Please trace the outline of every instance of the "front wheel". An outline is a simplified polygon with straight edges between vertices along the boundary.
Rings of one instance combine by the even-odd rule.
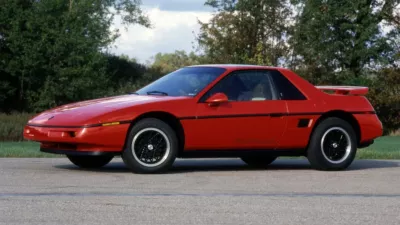
[[[178,141],[175,131],[166,123],[158,119],[152,118],[144,119],[138,122],[132,128],[127,139],[126,148],[123,153],[122,157],[125,164],[135,173],[159,173],[168,170],[172,165],[175,160],[179,148]]]
[[[308,159],[312,167],[318,170],[342,170],[347,168],[353,161],[355,157],[357,148],[357,141],[355,131],[349,123],[339,118],[332,117],[324,120],[318,125],[312,135],[307,153]]]
[[[71,155],[67,155],[67,158],[74,164],[79,167],[84,168],[99,168],[104,166],[110,162],[113,158],[115,156],[81,156]]]

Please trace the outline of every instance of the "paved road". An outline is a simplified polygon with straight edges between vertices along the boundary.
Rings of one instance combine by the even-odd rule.
[[[338,224],[385,224],[400,224],[400,161],[355,161],[349,170],[340,172],[323,172],[311,170],[306,160],[293,160],[281,159],[272,164],[268,170],[258,170],[250,169],[237,159],[199,160],[178,160],[170,173],[159,175],[139,175],[130,173],[124,166],[120,159],[115,159],[106,167],[100,170],[81,170],[72,165],[65,159],[0,159],[0,224],[97,224],[197,224],[282,224],[286,225],[299,224],[333,225]]]

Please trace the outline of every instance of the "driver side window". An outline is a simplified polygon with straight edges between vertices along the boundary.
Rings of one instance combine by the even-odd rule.
[[[223,93],[227,96],[229,101],[253,101],[274,100],[278,99],[277,93],[273,85],[271,77],[269,71],[259,70],[251,70],[247,71],[237,71],[227,76],[220,81],[205,94],[202,98],[202,102],[211,96],[216,93]]]

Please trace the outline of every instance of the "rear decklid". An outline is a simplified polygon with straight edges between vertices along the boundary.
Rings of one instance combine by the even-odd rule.
[[[369,90],[368,87],[356,86],[315,86],[320,90],[326,92],[333,92],[333,94],[344,95],[352,95],[363,96],[367,94]]]

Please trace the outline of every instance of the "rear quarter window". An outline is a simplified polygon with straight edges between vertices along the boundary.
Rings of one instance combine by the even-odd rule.
[[[283,75],[278,71],[273,71],[271,74],[276,87],[282,101],[283,100],[305,100],[307,99],[290,81]]]

